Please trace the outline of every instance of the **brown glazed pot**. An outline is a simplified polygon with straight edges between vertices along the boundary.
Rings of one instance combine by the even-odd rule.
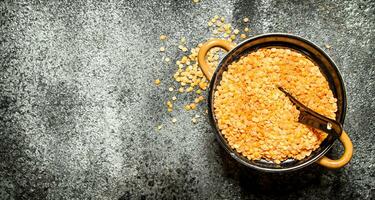
[[[230,147],[227,141],[221,133],[219,128],[213,111],[214,93],[220,82],[223,72],[227,70],[229,64],[252,51],[265,47],[276,47],[289,48],[305,55],[315,62],[319,66],[322,73],[326,78],[334,95],[337,100],[337,105],[338,109],[336,113],[336,121],[343,125],[344,121],[347,101],[345,89],[343,81],[339,71],[335,64],[332,60],[323,50],[313,43],[307,40],[295,35],[280,33],[271,33],[257,36],[250,38],[235,46],[226,40],[218,39],[214,39],[207,42],[200,48],[198,55],[198,62],[204,74],[210,82],[208,102],[208,106],[210,122],[214,130],[216,136],[220,144],[235,160],[248,167],[258,170],[268,172],[283,172],[297,170],[316,162],[321,165],[326,167],[335,169],[340,168],[347,164],[351,159],[353,152],[353,146],[351,141],[347,134],[343,131],[339,139],[344,147],[344,152],[340,159],[334,160],[328,158],[324,156],[331,148],[336,139],[330,135],[322,142],[319,148],[314,151],[308,156],[301,160],[289,159],[278,164],[263,159],[259,160],[250,160],[240,154]],[[215,71],[211,70],[205,59],[208,51],[213,47],[218,47],[222,48],[228,52],[220,62]]]

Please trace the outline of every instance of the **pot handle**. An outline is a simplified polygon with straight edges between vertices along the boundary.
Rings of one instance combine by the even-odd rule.
[[[340,142],[342,143],[344,147],[344,152],[340,159],[334,160],[333,160],[325,156],[318,160],[317,163],[325,167],[333,169],[337,169],[342,167],[346,165],[351,159],[353,154],[353,145],[349,137],[345,131],[344,130],[339,138]]]
[[[220,39],[212,39],[208,41],[201,46],[198,53],[198,63],[200,67],[207,79],[208,80],[210,81],[212,77],[214,71],[215,70],[210,67],[205,58],[209,50],[215,47],[219,47],[227,51],[230,51],[234,46],[233,44],[226,40]]]

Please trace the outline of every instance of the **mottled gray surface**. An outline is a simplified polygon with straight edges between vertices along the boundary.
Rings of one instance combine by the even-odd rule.
[[[375,196],[375,149],[374,145],[375,87],[374,47],[375,7],[374,1],[242,1],[204,1],[196,5],[189,1],[160,2],[156,1],[120,2],[114,1],[103,3],[80,1],[69,2],[35,1],[0,2],[0,10],[0,146],[0,198],[5,199],[206,199],[370,199]],[[194,125],[189,121],[195,113],[204,114],[204,104],[199,107],[201,111],[189,112],[178,110],[171,113],[167,112],[163,101],[172,95],[166,89],[175,84],[171,78],[176,66],[161,63],[163,56],[157,51],[162,44],[158,38],[161,33],[171,37],[167,42],[167,54],[173,61],[181,55],[175,45],[182,36],[188,37],[188,47],[192,47],[210,36],[205,22],[216,14],[224,16],[236,27],[243,27],[242,18],[247,15],[251,20],[250,26],[255,34],[271,32],[290,32],[307,38],[322,46],[327,43],[333,47],[328,51],[340,68],[347,88],[348,108],[345,126],[355,145],[355,154],[351,163],[343,169],[333,171],[314,165],[302,171],[285,174],[264,174],[243,168],[226,155],[215,140],[207,118],[201,118],[198,124]],[[340,152],[340,146],[336,144],[329,156],[336,157]],[[193,97],[181,96],[176,106],[180,106]],[[159,89],[152,82],[157,78],[163,79]],[[178,123],[171,124],[171,116],[178,118]],[[161,131],[154,129],[159,124],[164,124]]]

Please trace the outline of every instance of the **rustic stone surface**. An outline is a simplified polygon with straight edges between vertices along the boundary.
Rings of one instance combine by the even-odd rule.
[[[231,1],[203,1],[197,4],[187,1],[112,1],[104,3],[80,1],[65,3],[54,1],[0,2],[0,92],[0,196],[5,199],[249,199],[373,199],[375,194],[375,154],[373,130],[375,126],[375,69],[374,48],[375,6],[374,1]],[[343,169],[332,171],[313,165],[301,171],[284,174],[264,174],[239,166],[222,150],[216,141],[206,117],[200,118],[197,125],[191,124],[191,117],[196,114],[204,115],[205,105],[200,105],[198,111],[188,112],[177,110],[171,113],[166,112],[164,100],[171,96],[168,87],[175,84],[171,78],[176,66],[164,64],[159,49],[161,43],[158,38],[160,34],[168,34],[167,54],[173,62],[181,55],[175,46],[181,36],[188,38],[188,47],[192,47],[210,37],[205,23],[216,14],[226,17],[236,27],[242,27],[242,17],[249,17],[252,34],[272,32],[290,32],[307,38],[322,46],[328,44],[333,47],[327,51],[339,66],[346,84],[348,100],[348,109],[345,126],[355,145],[355,154],[351,163]],[[336,144],[329,156],[336,157],[340,152],[340,146]],[[187,95],[179,97],[178,107],[192,98]],[[159,88],[152,81],[157,78],[163,80]],[[171,115],[179,120],[175,125],[171,121]],[[155,127],[163,123],[163,128],[158,132]]]

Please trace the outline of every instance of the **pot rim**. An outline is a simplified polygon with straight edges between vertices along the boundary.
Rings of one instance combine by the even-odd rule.
[[[249,163],[246,158],[240,157],[240,154],[228,146],[228,145],[221,133],[215,121],[214,113],[212,108],[214,95],[215,81],[217,77],[219,71],[223,66],[223,61],[227,59],[242,46],[250,42],[261,38],[273,36],[292,38],[308,44],[320,53],[330,62],[334,69],[336,73],[343,91],[342,96],[342,112],[340,122],[343,125],[347,108],[347,103],[346,90],[341,74],[336,64],[328,54],[321,48],[313,42],[299,36],[287,33],[266,33],[259,35],[255,36],[243,41],[227,52],[225,56],[221,60],[215,70],[210,81],[209,89],[208,104],[209,119],[211,124],[214,128],[214,130],[216,137],[219,141],[220,145],[238,162],[250,168],[265,172],[271,172],[275,173],[280,172],[288,172],[297,170],[308,166],[314,163],[322,157],[331,149],[333,145],[335,140],[331,140],[331,142],[319,153],[305,162],[291,167],[283,168],[271,168],[263,167]]]

